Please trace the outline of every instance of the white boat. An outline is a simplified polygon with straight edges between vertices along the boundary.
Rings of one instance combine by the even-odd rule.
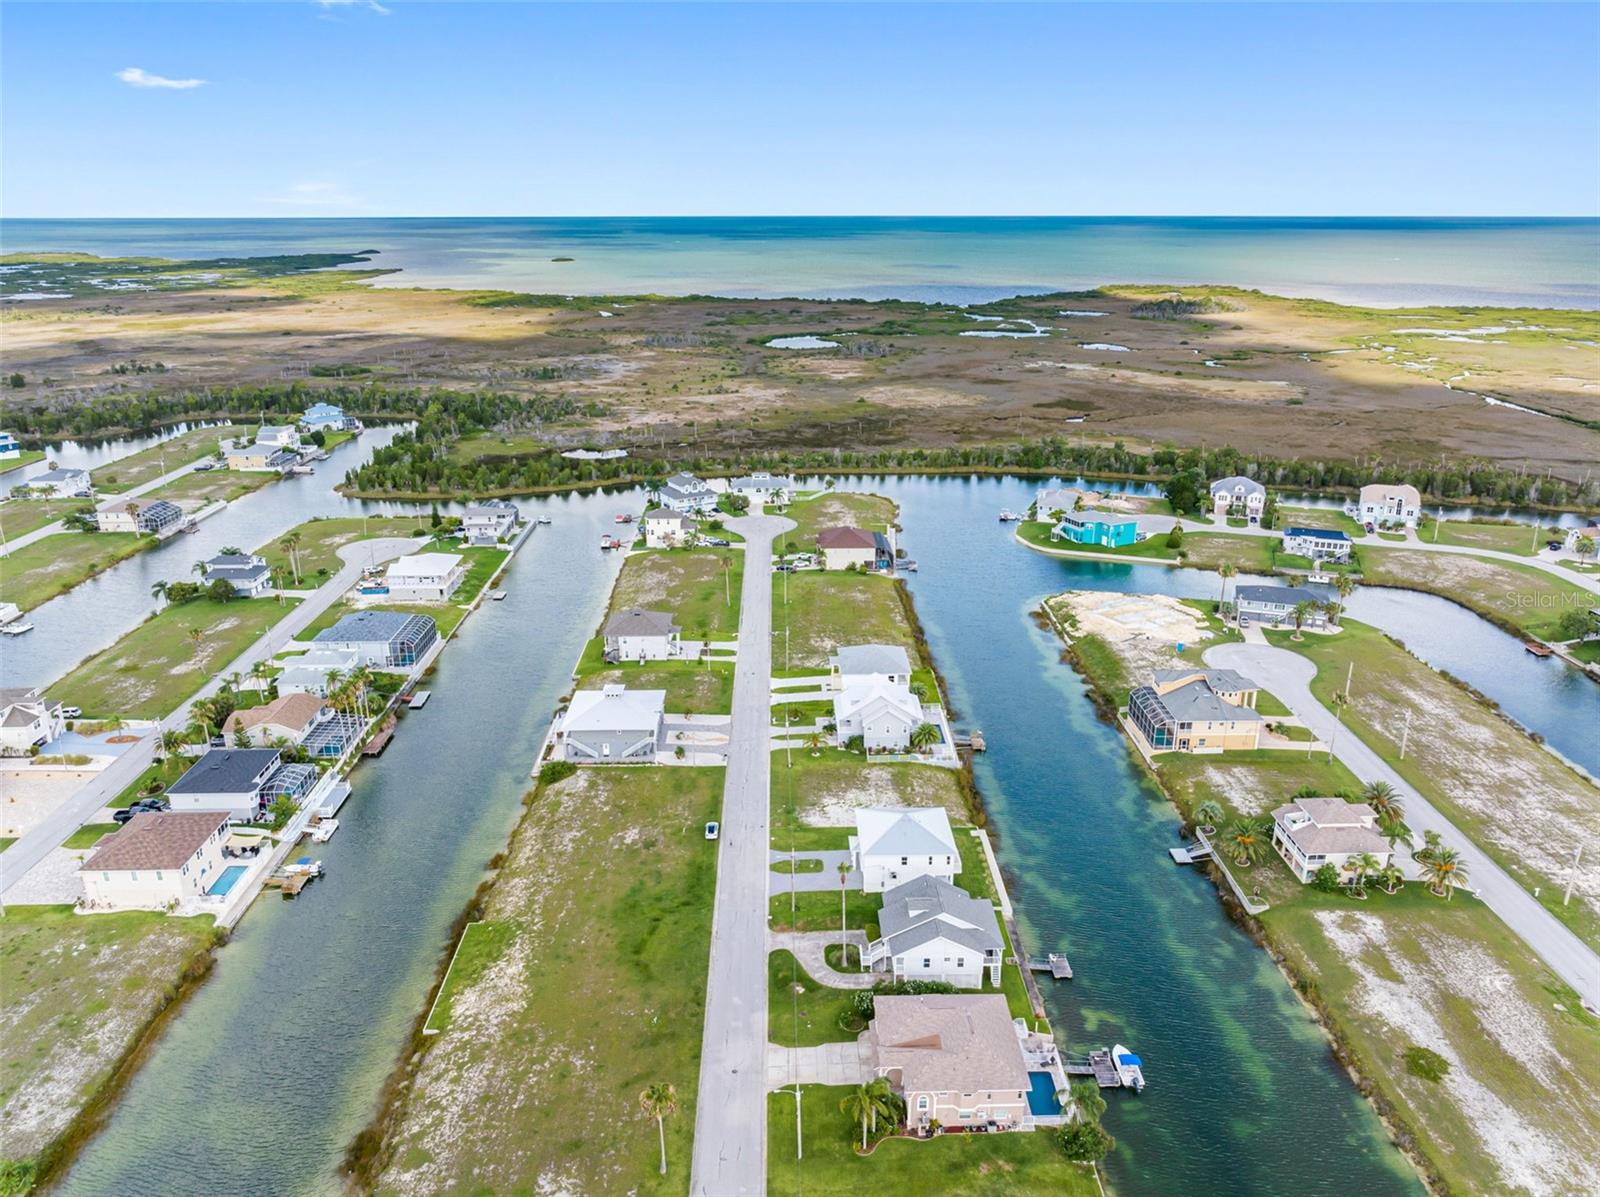
[[[303,464],[291,466],[289,473],[297,475],[313,475],[315,472],[314,466]]]
[[[1008,509],[1003,509],[998,516],[1000,522],[1013,522],[1021,520],[1021,515]]]
[[[27,622],[12,622],[0,627],[0,633],[12,636],[17,636],[33,630],[34,624]]]
[[[1115,1044],[1112,1050],[1112,1057],[1120,1080],[1123,1086],[1131,1089],[1136,1093],[1141,1093],[1146,1084],[1142,1071],[1142,1060],[1122,1044]]]
[[[310,829],[309,838],[316,843],[326,843],[338,829],[339,823],[337,819],[323,819]]]
[[[550,525],[552,522],[552,518],[546,515],[542,515],[538,517],[536,522],[540,525]]]
[[[21,618],[23,613],[16,603],[0,603],[0,625],[9,624]]]
[[[408,705],[411,710],[420,710],[428,701],[431,696],[431,690],[418,690],[410,699]]]

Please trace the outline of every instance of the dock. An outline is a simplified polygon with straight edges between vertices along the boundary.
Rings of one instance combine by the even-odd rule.
[[[1063,1059],[1063,1069],[1068,1076],[1091,1076],[1100,1088],[1122,1088],[1122,1081],[1109,1049],[1100,1049],[1091,1052],[1085,1057],[1069,1057]]]
[[[1527,652],[1539,658],[1547,658],[1555,654],[1552,647],[1537,640],[1530,640],[1523,643]]]
[[[1174,862],[1181,865],[1193,864],[1213,857],[1213,850],[1209,844],[1203,841],[1198,841],[1194,844],[1178,847],[1169,848],[1169,853]]]
[[[1050,953],[1045,958],[1027,957],[1027,967],[1030,972],[1047,972],[1056,980],[1069,980],[1073,978],[1073,971],[1066,954]]]
[[[363,755],[370,756],[375,756],[381,753],[393,737],[397,724],[395,717],[391,714],[362,748]]]
[[[967,749],[974,753],[987,751],[983,733],[975,728],[972,732],[963,734],[954,734],[952,738],[953,746],[958,749]]]

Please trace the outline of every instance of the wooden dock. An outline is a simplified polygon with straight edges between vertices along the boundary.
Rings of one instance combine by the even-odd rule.
[[[296,871],[276,874],[267,878],[263,887],[281,890],[285,898],[295,897],[313,880],[313,874],[308,871]]]
[[[1090,1053],[1087,1057],[1063,1058],[1063,1071],[1069,1076],[1091,1076],[1100,1088],[1122,1088],[1122,1082],[1109,1049],[1099,1049]]]
[[[1026,966],[1030,972],[1047,972],[1056,980],[1073,979],[1073,971],[1066,954],[1052,953],[1043,958],[1028,957]]]
[[[362,748],[363,755],[370,756],[376,756],[382,752],[394,734],[397,724],[395,716],[391,714],[382,724],[377,731]]]
[[[953,746],[958,749],[966,749],[972,752],[986,752],[986,744],[982,732],[977,729],[967,734],[954,734],[952,738]]]

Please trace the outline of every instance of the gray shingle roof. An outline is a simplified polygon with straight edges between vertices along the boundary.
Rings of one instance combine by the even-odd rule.
[[[1237,602],[1279,603],[1291,607],[1300,602],[1321,602],[1321,596],[1311,590],[1301,587],[1258,585],[1237,586],[1236,595]]]
[[[905,649],[897,645],[875,644],[841,646],[830,659],[830,665],[845,675],[884,674],[905,677],[911,672],[909,658]]]
[[[602,630],[605,637],[629,636],[671,636],[680,630],[669,612],[632,608],[614,613],[607,621]]]
[[[992,904],[975,898],[940,878],[925,875],[885,891],[879,919],[882,939],[888,942],[893,953],[908,952],[940,936],[982,953],[1000,950],[1002,946]]]
[[[206,753],[170,787],[168,792],[174,794],[253,793],[259,786],[257,778],[277,764],[280,756],[278,749],[258,748],[254,749],[215,749]]]
[[[1219,692],[1234,692],[1252,690],[1261,688],[1253,680],[1231,669],[1164,668],[1153,670],[1153,677],[1158,684],[1165,684],[1200,674],[1212,689]]]
[[[1158,696],[1158,700],[1178,722],[1211,721],[1228,721],[1261,722],[1262,718],[1255,710],[1229,703],[1217,696],[1202,679]]]
[[[170,812],[143,812],[136,815],[121,829],[102,840],[97,850],[81,867],[82,871],[113,871],[147,869],[177,869],[187,862],[225,822],[226,816],[218,811]]]

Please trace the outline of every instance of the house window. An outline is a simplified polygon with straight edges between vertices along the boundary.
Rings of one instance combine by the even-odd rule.
[[[900,865],[903,867],[908,865],[908,857],[902,856],[900,859]]]
[[[917,1099],[917,1108],[919,1112],[926,1112],[929,1108],[929,1098],[925,1095],[919,1095]]]
[[[926,970],[931,968],[931,958],[923,958],[922,963],[922,967]]]
[[[965,967],[965,961],[964,957],[958,957],[956,960],[956,965],[959,970]]]
[[[163,880],[163,875],[161,871],[157,869],[155,876],[155,880],[159,881]]]

